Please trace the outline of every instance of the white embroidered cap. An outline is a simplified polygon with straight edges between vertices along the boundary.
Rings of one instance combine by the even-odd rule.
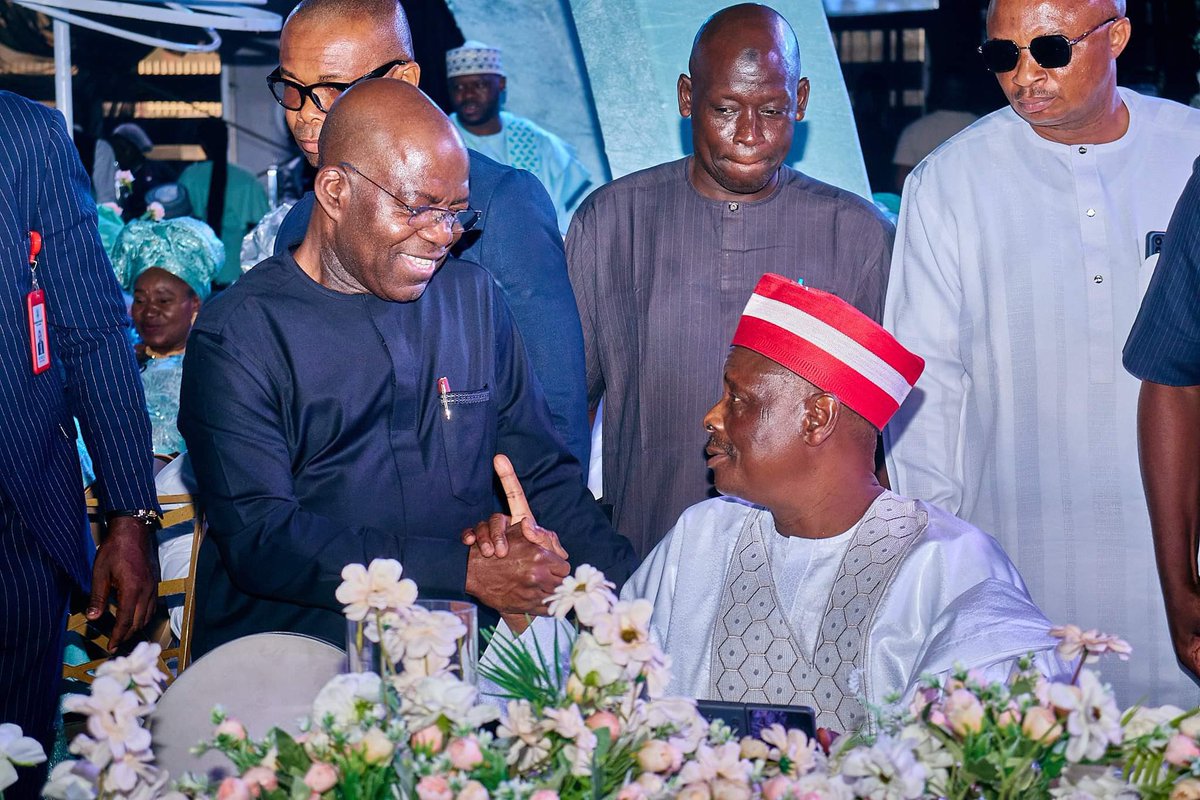
[[[500,49],[475,40],[469,40],[461,47],[447,51],[446,56],[447,78],[469,75],[488,74],[506,76],[503,66]]]

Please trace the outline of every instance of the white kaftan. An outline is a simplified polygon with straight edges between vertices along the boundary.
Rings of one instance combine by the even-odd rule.
[[[1131,662],[1106,661],[1100,668],[1124,706],[1140,700],[1190,707],[1200,701],[1200,692],[1178,669],[1170,644],[1156,571],[1135,441],[1138,382],[1121,368],[1121,352],[1158,256],[1147,255],[1147,236],[1165,228],[1200,147],[1200,111],[1120,89],[1131,119],[1127,133],[1115,143],[1065,146],[1042,139],[1009,108],[993,113],[954,137],[919,164],[906,182],[883,324],[908,348],[926,359],[926,372],[887,429],[889,476],[899,492],[934,503],[994,535],[1021,571],[1033,598],[1055,623],[1073,623],[1124,636],[1135,648]]]
[[[944,673],[957,665],[983,670],[989,679],[1004,679],[1017,658],[1029,652],[1047,652],[1056,642],[1047,635],[1049,623],[1029,599],[1017,570],[991,537],[934,507],[885,492],[872,504],[873,509],[886,499],[911,505],[914,515],[923,510],[928,516],[928,525],[908,550],[880,601],[867,636],[869,659],[863,666],[868,701],[879,704],[891,693],[907,693],[923,673]],[[803,652],[811,654],[844,555],[851,542],[854,529],[831,539],[811,540],[778,535],[769,512],[736,499],[720,497],[691,506],[622,588],[622,599],[644,598],[653,602],[652,634],[673,661],[673,676],[667,693],[712,698],[712,644],[723,592],[741,529],[749,516],[761,514],[774,584]]]
[[[565,235],[575,208],[583,198],[585,190],[591,185],[590,173],[578,158],[573,147],[564,140],[527,119],[502,111],[500,117],[502,127],[500,133],[484,136],[473,134],[461,125],[456,113],[451,115],[451,119],[458,128],[468,147],[500,163],[532,172],[545,187],[555,207],[560,232]]]

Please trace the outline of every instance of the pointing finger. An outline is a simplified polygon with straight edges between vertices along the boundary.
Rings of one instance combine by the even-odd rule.
[[[536,525],[536,521],[533,516],[524,492],[515,471],[508,457],[502,454],[497,454],[494,458],[494,468],[504,490],[508,503],[510,516],[514,524],[528,518],[530,524]]]

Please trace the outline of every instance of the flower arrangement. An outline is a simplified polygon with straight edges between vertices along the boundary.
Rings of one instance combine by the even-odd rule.
[[[842,737],[831,748],[778,724],[739,739],[723,722],[706,722],[691,699],[665,697],[671,662],[649,636],[650,603],[620,601],[601,572],[585,565],[563,581],[547,602],[559,636],[551,649],[494,634],[491,661],[480,672],[503,693],[503,713],[454,670],[455,621],[416,606],[417,589],[394,560],[347,566],[337,596],[353,625],[351,646],[376,642],[383,654],[377,670],[338,675],[320,691],[300,736],[274,728],[261,741],[250,738],[241,722],[215,711],[213,737],[200,746],[228,755],[236,774],[214,785],[187,775],[173,784],[155,767],[143,723],[162,689],[152,644],[101,667],[91,697],[72,699],[67,707],[88,715],[87,730],[70,747],[82,759],[57,766],[44,793],[55,800],[137,799],[194,800],[658,800],[819,800],[949,798],[1200,798],[1200,709],[1136,708],[1120,713],[1110,692],[1086,665],[1106,653],[1127,659],[1130,647],[1116,638],[1070,626],[1054,629],[1061,656],[1080,661],[1070,682],[1049,682],[1024,658],[1009,681],[988,683],[972,673],[925,677],[912,699],[875,709],[873,730]]]

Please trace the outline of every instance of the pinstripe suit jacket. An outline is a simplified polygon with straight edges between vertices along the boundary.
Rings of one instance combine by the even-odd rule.
[[[126,333],[129,323],[120,289],[98,238],[95,206],[87,191],[88,181],[60,114],[16,95],[0,90],[0,284],[0,492],[28,530],[79,587],[89,586],[93,547],[86,522],[72,416],[78,418],[96,468],[98,497],[107,510],[155,508],[150,432],[141,382]],[[46,295],[52,369],[33,376],[25,297],[31,288],[28,233],[35,229],[45,239],[36,275]]]

